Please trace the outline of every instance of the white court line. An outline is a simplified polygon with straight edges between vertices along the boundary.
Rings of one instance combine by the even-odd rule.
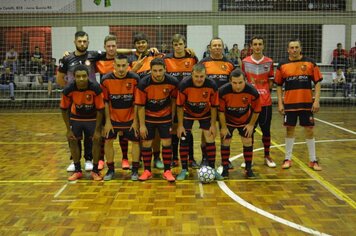
[[[54,196],[54,198],[57,198],[65,189],[68,185],[69,184],[66,184],[63,186],[62,187]]]
[[[316,118],[313,118],[318,121],[326,124],[331,126],[342,130],[352,134],[356,135],[356,132],[342,127],[326,121]]]
[[[243,199],[241,198],[229,189],[226,184],[222,181],[218,181],[218,184],[221,189],[230,197],[235,201],[241,205],[249,209],[250,210],[255,212],[263,216],[273,220],[280,223],[296,229],[310,234],[317,235],[327,236],[330,234],[323,233],[303,226],[284,219],[270,213],[254,206]]]
[[[203,198],[204,198],[204,192],[203,185],[199,180],[199,185],[200,197]],[[199,176],[199,169],[196,170],[197,174],[196,176]]]

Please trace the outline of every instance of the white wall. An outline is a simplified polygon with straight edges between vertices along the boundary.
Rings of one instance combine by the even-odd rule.
[[[350,48],[353,47],[355,47],[356,37],[356,25],[352,25],[351,28],[351,43]]]
[[[220,38],[223,39],[224,43],[227,44],[228,48],[231,49],[233,45],[233,44],[237,43],[239,47],[240,51],[242,49],[245,42],[245,25],[219,25],[219,28],[218,26],[219,33],[218,33]]]
[[[82,30],[89,34],[89,46],[88,50],[98,50],[105,51],[104,48],[104,39],[109,33],[109,26],[84,26]]]
[[[201,60],[203,56],[203,54],[206,49],[206,47],[210,42],[213,36],[212,26],[208,26],[190,25],[192,26],[187,26],[187,47],[194,49],[197,56],[199,60]]]
[[[323,25],[322,34],[322,64],[330,64],[332,60],[332,54],[333,50],[337,47],[337,43],[342,43],[342,44],[345,49],[345,35],[346,29],[345,25]]]
[[[352,11],[356,11],[356,0],[352,0]]]
[[[58,60],[62,58],[65,51],[72,51],[75,49],[74,42],[74,35],[76,31],[76,27],[52,27],[52,36],[51,34],[52,40],[52,51],[53,57],[57,59],[58,64]]]

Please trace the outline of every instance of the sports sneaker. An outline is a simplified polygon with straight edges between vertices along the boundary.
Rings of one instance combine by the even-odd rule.
[[[130,165],[128,159],[122,159],[122,164],[121,162],[122,168],[123,170],[127,170],[130,169]]]
[[[98,170],[103,170],[105,165],[105,162],[103,160],[99,160],[98,165]]]
[[[309,162],[309,167],[316,171],[321,171],[322,169],[322,168],[318,163],[318,161],[312,161],[314,162]]]
[[[172,160],[171,164],[171,168],[178,167],[179,165],[179,164],[178,160]]]
[[[224,169],[222,173],[221,174],[221,175],[224,179],[228,179],[229,177],[229,173],[228,169]]]
[[[91,171],[93,169],[93,165],[92,161],[87,160],[86,162],[85,160],[85,165],[84,169],[87,171]]]
[[[191,160],[193,161],[189,161],[189,167],[191,167],[193,169],[199,169],[200,167],[196,162],[195,160]]]
[[[215,180],[217,181],[221,181],[225,179],[222,175],[220,175],[215,169]]]
[[[158,158],[154,160],[154,167],[158,169],[164,169],[164,166],[162,162],[159,158]]]
[[[292,164],[291,160],[285,159],[283,162],[282,167],[283,169],[287,169],[291,167],[292,165]]]
[[[71,172],[75,171],[75,166],[73,161],[67,168],[67,172]]]
[[[105,180],[103,181],[108,181],[112,180],[115,174],[115,172],[116,171],[112,170],[109,169],[105,175],[103,179]]]
[[[256,178],[256,177],[253,172],[252,169],[248,169],[250,170],[245,170],[245,176],[250,179]]]
[[[234,167],[230,160],[228,161],[229,163],[228,168],[230,169],[234,169]]]
[[[144,181],[152,178],[152,173],[148,170],[144,170],[143,174],[142,174],[139,178],[140,181]]]
[[[272,158],[270,157],[265,157],[264,160],[265,160],[265,164],[269,167],[271,168],[275,168],[276,166],[276,165]]]
[[[94,181],[99,181],[103,180],[103,178],[100,173],[101,172],[96,173],[96,172],[91,171],[91,177],[92,177]]]
[[[188,170],[184,169],[182,169],[180,173],[176,176],[176,180],[182,181],[180,180],[185,180],[187,176],[188,178],[189,174]]]
[[[69,177],[68,178],[69,181],[74,181],[78,179],[82,178],[83,175],[82,172],[75,172]]]
[[[137,172],[133,172],[131,175],[131,179],[132,181],[136,181],[139,180],[139,177]]]
[[[166,170],[163,174],[163,178],[165,179],[169,182],[174,182],[175,180],[174,176],[172,174],[171,170]]]
[[[241,164],[241,168],[246,168],[246,166],[245,162],[242,162]],[[251,166],[253,166],[253,162],[252,161]],[[230,168],[229,167],[229,169],[230,169]]]

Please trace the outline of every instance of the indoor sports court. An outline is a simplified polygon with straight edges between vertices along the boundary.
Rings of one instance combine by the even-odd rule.
[[[0,88],[0,156],[2,161],[0,167],[0,235],[209,235],[354,235],[356,228],[356,150],[356,64],[351,51],[356,41],[356,0],[289,1],[285,0],[268,1],[192,0],[175,1],[171,0],[121,0],[62,0],[0,1],[0,53],[1,75],[6,74],[6,68],[11,68],[15,85],[13,97],[8,87]],[[104,50],[103,43],[106,35],[113,34],[118,38],[118,48],[133,48],[132,37],[136,32],[143,32],[149,37],[149,46],[168,53],[172,50],[171,36],[177,33],[184,35],[187,40],[187,47],[193,49],[200,61],[212,38],[220,36],[227,48],[226,56],[235,43],[241,51],[252,36],[261,35],[265,41],[264,54],[272,58],[276,69],[280,60],[287,57],[287,43],[293,37],[302,41],[302,53],[315,60],[323,76],[321,84],[320,110],[315,116],[314,134],[316,142],[316,154],[323,171],[315,171],[308,167],[308,151],[302,127],[297,126],[291,168],[281,169],[285,154],[285,129],[283,125],[283,116],[278,112],[276,86],[272,88],[271,156],[277,165],[274,169],[265,166],[260,128],[256,129],[253,150],[253,170],[257,178],[247,179],[240,165],[243,161],[242,143],[236,132],[233,137],[230,160],[233,166],[228,179],[203,185],[198,178],[198,170],[190,168],[187,179],[170,183],[162,178],[162,169],[152,168],[153,178],[146,181],[131,181],[131,170],[121,170],[121,153],[119,141],[114,142],[115,156],[115,177],[109,181],[93,181],[89,171],[83,171],[83,177],[75,181],[68,181],[67,166],[71,163],[65,127],[59,105],[63,88],[50,79],[48,69],[53,57],[57,63],[66,53],[75,50],[74,35],[79,29],[89,34],[89,50]],[[195,121],[193,130],[195,159],[200,163],[202,156],[200,145],[201,131]],[[345,73],[351,67],[352,80],[337,84],[333,80],[334,73],[341,68]],[[335,61],[332,54],[339,42],[347,53],[347,60]],[[221,165],[220,138],[216,136],[216,169]],[[34,63],[31,59],[37,46],[43,58],[42,63]],[[8,57],[7,53],[13,49],[18,54],[14,64]],[[174,176],[180,174],[181,166],[171,168]],[[131,163],[131,144],[127,154]],[[105,164],[102,174],[108,169]]]

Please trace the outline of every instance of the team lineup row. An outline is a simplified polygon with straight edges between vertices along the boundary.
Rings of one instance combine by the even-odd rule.
[[[322,170],[315,155],[315,143],[313,131],[314,123],[313,114],[319,111],[320,83],[322,77],[319,69],[313,60],[302,55],[301,43],[297,38],[288,42],[288,58],[280,62],[274,74],[273,61],[263,54],[264,42],[263,37],[255,36],[249,41],[253,54],[242,61],[241,70],[223,55],[223,39],[213,38],[210,43],[210,56],[198,61],[193,52],[186,48],[186,41],[184,36],[177,34],[172,37],[173,53],[165,55],[158,53],[156,49],[149,49],[147,37],[143,34],[134,35],[135,54],[130,56],[123,55],[127,50],[117,48],[117,41],[115,36],[108,35],[103,42],[107,53],[88,51],[89,37],[84,31],[78,31],[75,36],[76,51],[62,58],[57,76],[57,82],[65,87],[62,95],[61,106],[75,171],[68,179],[72,181],[82,177],[80,161],[80,144],[78,140],[83,136],[92,137],[93,168],[91,175],[94,180],[111,180],[115,175],[113,143],[119,133],[121,149],[126,151],[123,157],[127,158],[127,140],[132,141],[132,170],[131,179],[144,181],[152,178],[151,165],[152,153],[159,153],[161,141],[163,165],[163,178],[170,182],[177,180],[184,180],[188,175],[188,162],[193,160],[193,143],[191,129],[196,119],[199,123],[202,134],[201,147],[203,155],[203,163],[215,170],[217,119],[220,127],[222,173],[214,172],[216,181],[229,178],[229,168],[230,146],[233,131],[237,129],[242,140],[245,172],[247,178],[253,178],[252,163],[253,135],[255,127],[259,125],[262,131],[262,139],[266,164],[270,167],[276,166],[269,154],[271,140],[270,131],[272,112],[272,103],[270,93],[273,83],[277,84],[278,106],[279,112],[284,115],[284,124],[286,128],[286,155],[282,167],[286,169],[291,167],[291,161],[295,127],[299,117],[299,124],[304,127],[310,161],[309,166],[315,170]],[[104,177],[99,172],[102,153],[105,153],[108,170]],[[178,163],[178,152],[181,160],[181,171],[175,178],[172,174],[170,165]],[[95,70],[102,75],[100,85],[95,81]],[[144,165],[144,172],[139,176],[140,158]],[[100,151],[102,135],[105,141],[104,152]],[[313,99],[312,83],[316,85]]]

